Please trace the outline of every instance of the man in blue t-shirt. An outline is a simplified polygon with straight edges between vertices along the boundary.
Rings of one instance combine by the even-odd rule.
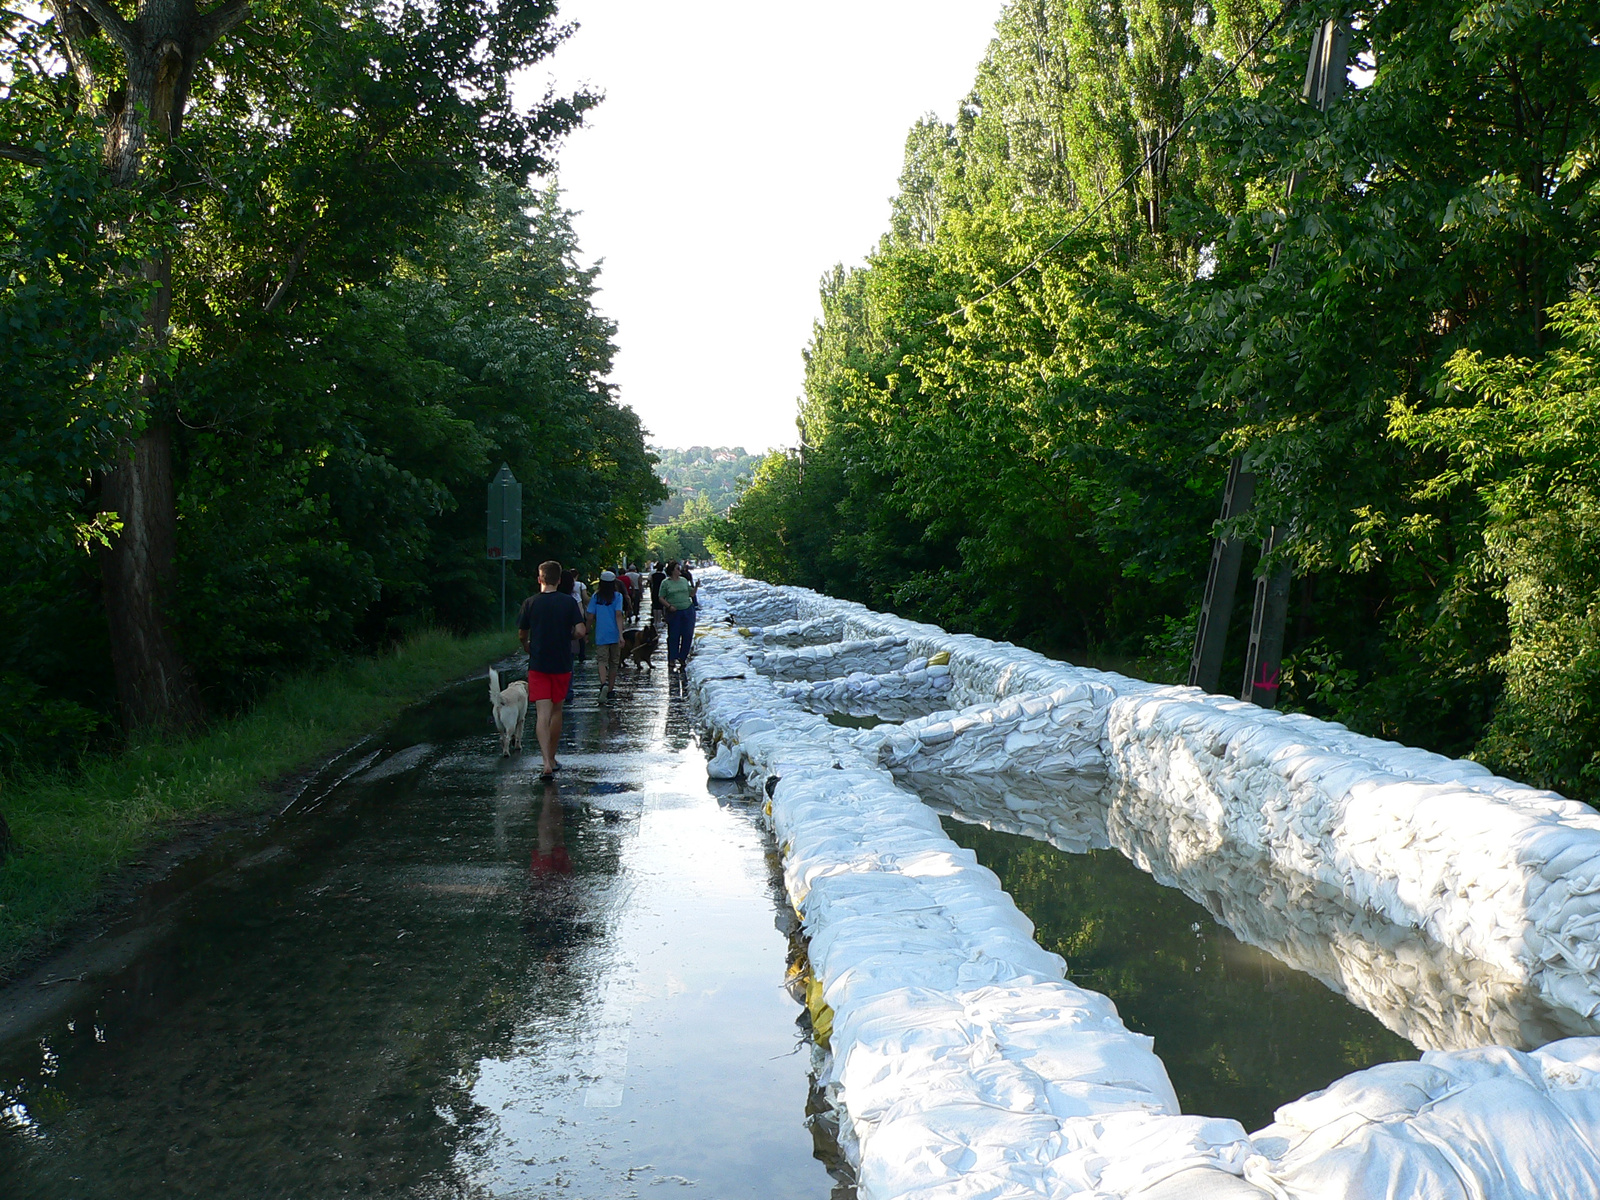
[[[599,585],[587,606],[589,632],[595,647],[595,658],[600,684],[600,701],[608,704],[614,696],[614,683],[621,659],[622,628],[626,610],[626,603],[617,575],[608,569],[601,574]]]

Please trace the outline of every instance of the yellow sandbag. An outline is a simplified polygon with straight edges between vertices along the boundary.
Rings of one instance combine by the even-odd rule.
[[[927,661],[928,666],[948,665],[950,661],[950,653],[947,651],[941,651],[929,657]]]
[[[829,1042],[833,1025],[833,1011],[823,998],[823,988],[821,982],[813,975],[807,979],[807,1008],[811,1017],[813,1034],[815,1041],[825,1049],[829,1048]]]

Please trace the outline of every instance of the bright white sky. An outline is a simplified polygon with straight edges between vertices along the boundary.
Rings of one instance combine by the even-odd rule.
[[[950,120],[971,85],[1005,0],[816,0],[803,4],[750,0],[564,0],[562,17],[581,26],[550,62],[529,73],[529,89],[587,83],[607,96],[560,152],[560,176],[587,261],[603,260],[599,306],[619,327],[615,381],[622,401],[636,409],[655,445],[741,445],[752,452],[796,442],[794,418],[803,378],[801,354],[818,315],[817,282],[836,262],[859,263],[887,228],[906,133],[917,117],[931,110]]]

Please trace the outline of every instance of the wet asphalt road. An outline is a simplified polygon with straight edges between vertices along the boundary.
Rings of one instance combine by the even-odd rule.
[[[569,713],[557,786],[539,784],[537,751],[501,760],[482,681],[458,687],[399,721],[368,768],[277,822],[245,855],[176,897],[156,896],[115,935],[141,948],[112,972],[91,976],[63,1009],[0,1042],[0,1194],[21,1198],[290,1197],[827,1197],[835,1192],[807,1126],[809,1046],[783,982],[790,939],[773,844],[760,827],[757,803],[730,785],[708,784],[682,687],[662,670],[626,684],[615,706],[598,708],[591,666]]]

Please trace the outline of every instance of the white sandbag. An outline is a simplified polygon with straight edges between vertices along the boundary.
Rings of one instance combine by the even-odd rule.
[[[946,839],[928,809],[895,780],[946,780],[929,797],[952,812],[1073,847],[1113,844],[1163,881],[1203,896],[1248,938],[1319,976],[1428,1045],[1508,1038],[1529,1043],[1600,1016],[1600,818],[1583,806],[1436,755],[1359,736],[1336,724],[1057,663],[1016,647],[944,631],[795,588],[774,588],[707,570],[702,595],[742,620],[792,624],[744,636],[733,624],[706,627],[688,674],[702,718],[768,795],[790,899],[801,913],[823,999],[833,1007],[833,1058],[818,1080],[839,1111],[843,1146],[858,1160],[862,1197],[1124,1195],[1244,1174],[1273,1196],[1600,1196],[1600,1041],[1561,1041],[1541,1052],[1457,1051],[1359,1073],[1284,1109],[1249,1143],[1233,1122],[1183,1116],[1148,1042],[1124,1028],[1108,1001],[1068,984],[990,872]],[[871,704],[928,702],[939,679],[949,707],[861,732],[832,727],[822,712],[885,715]]]
[[[1391,1063],[1356,1073],[1319,1092],[1278,1109],[1274,1123],[1252,1137],[1255,1152],[1244,1164],[1245,1178],[1281,1200],[1340,1200],[1354,1196],[1379,1200],[1549,1200],[1553,1197],[1600,1197],[1600,1105],[1596,1105],[1595,1067],[1600,1064],[1600,1039],[1574,1039],[1531,1055],[1503,1048],[1427,1053],[1421,1063]]]
[[[708,764],[707,771],[710,778],[722,780],[733,779],[739,774],[741,767],[741,754],[730,745],[725,743],[719,746]]]

